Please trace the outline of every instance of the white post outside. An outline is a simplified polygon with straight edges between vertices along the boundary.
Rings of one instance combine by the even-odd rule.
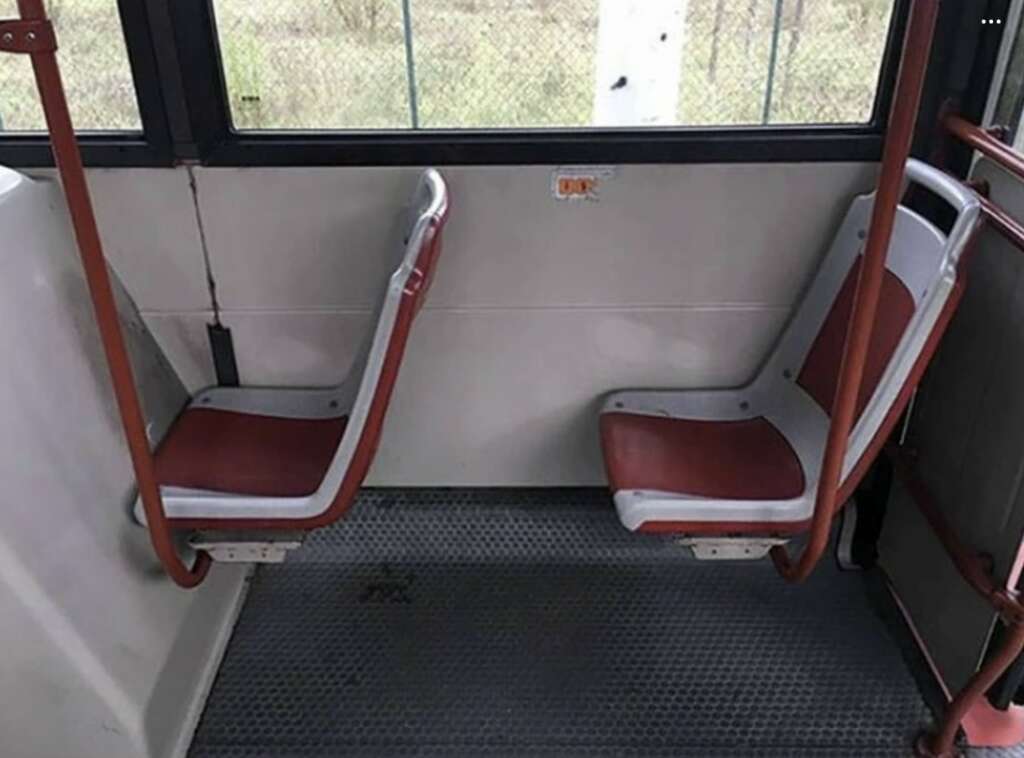
[[[593,124],[599,126],[670,125],[676,123],[688,0],[600,0]]]

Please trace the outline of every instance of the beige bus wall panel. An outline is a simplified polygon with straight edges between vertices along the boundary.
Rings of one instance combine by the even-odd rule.
[[[601,395],[614,388],[735,386],[750,380],[778,338],[855,195],[872,189],[877,166],[863,163],[590,166],[444,167],[451,189],[451,217],[435,281],[407,353],[367,484],[382,486],[560,486],[605,484],[595,421]],[[198,202],[224,323],[232,329],[243,384],[279,386],[331,385],[345,374],[373,317],[373,296],[388,273],[389,252],[400,239],[395,210],[405,202],[420,168],[195,168]],[[94,169],[89,174],[106,251],[173,365],[193,392],[214,382],[205,326],[209,318],[202,250],[186,170]],[[558,178],[585,175],[597,181],[588,197],[560,196]],[[153,218],[150,235],[121,221],[124,217]]]

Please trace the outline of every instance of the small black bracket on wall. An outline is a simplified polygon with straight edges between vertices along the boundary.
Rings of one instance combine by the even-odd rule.
[[[234,387],[239,385],[239,376],[231,331],[219,321],[207,324],[207,329],[216,378],[218,386]]]

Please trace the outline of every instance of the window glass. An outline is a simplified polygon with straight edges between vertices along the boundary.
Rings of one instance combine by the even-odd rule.
[[[58,58],[73,120],[78,130],[122,130],[137,131],[141,129],[140,117],[117,7],[116,0],[48,0],[47,9],[56,29],[59,47]],[[36,88],[29,57],[24,55],[2,54],[0,58],[0,131],[24,132],[43,131],[46,127]],[[0,0],[0,18],[12,19],[18,17],[16,0]]]
[[[276,3],[247,0],[214,0],[219,38],[234,125],[240,129],[453,129],[865,123],[871,119],[893,4],[892,0],[291,0]]]

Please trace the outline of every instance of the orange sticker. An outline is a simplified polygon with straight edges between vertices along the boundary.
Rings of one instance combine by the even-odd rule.
[[[563,177],[558,180],[558,194],[564,197],[579,196],[588,196],[596,193],[598,181],[594,178],[580,177]]]
[[[595,201],[599,199],[599,192],[603,178],[610,176],[612,172],[607,169],[589,170],[584,167],[579,168],[563,169],[556,170],[552,176],[552,193],[555,198],[561,200],[586,200]]]

